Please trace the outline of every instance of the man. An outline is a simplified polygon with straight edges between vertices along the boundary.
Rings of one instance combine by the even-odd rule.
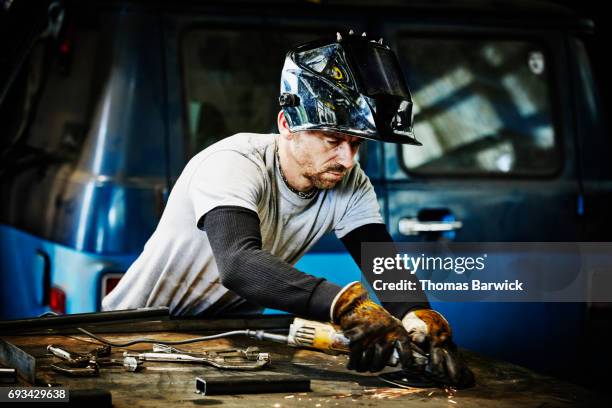
[[[110,310],[165,305],[176,315],[218,315],[259,312],[265,307],[283,310],[307,318],[338,323],[351,342],[349,367],[359,371],[380,371],[396,348],[405,367],[412,364],[411,342],[426,348],[430,354],[430,371],[455,383],[463,381],[465,371],[452,340],[448,322],[438,313],[430,309],[424,294],[419,291],[411,302],[384,304],[386,309],[370,300],[367,292],[358,281],[343,288],[295,269],[292,265],[328,231],[334,231],[359,264],[361,242],[392,242],[383,222],[372,184],[354,160],[363,139],[418,144],[412,133],[412,103],[395,55],[387,46],[353,35],[342,38],[339,33],[336,41],[316,41],[299,46],[288,53],[281,79],[280,111],[277,120],[279,135],[238,134],[220,141],[199,153],[188,163],[173,189],[158,227],[117,287],[103,301],[103,309]]]

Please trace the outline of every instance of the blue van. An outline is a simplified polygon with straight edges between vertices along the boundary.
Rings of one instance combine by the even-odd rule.
[[[103,296],[112,290],[155,228],[172,185],[191,156],[218,140],[241,131],[274,133],[280,71],[286,50],[292,45],[350,28],[384,41],[397,51],[415,101],[415,132],[423,147],[366,142],[358,157],[375,187],[387,226],[395,240],[409,242],[447,240],[462,242],[543,241],[609,241],[611,221],[607,214],[612,195],[612,167],[607,157],[610,145],[602,123],[601,106],[584,42],[594,30],[591,23],[558,6],[476,2],[435,5],[406,5],[386,0],[374,7],[331,0],[322,4],[294,1],[290,7],[273,2],[217,2],[162,4],[143,1],[107,2],[66,1],[24,11],[22,4],[5,7],[5,22],[21,12],[36,16],[15,30],[25,38],[8,49],[0,103],[0,192],[0,318],[32,317],[51,310],[61,313],[97,312]],[[532,367],[559,371],[574,361],[564,352],[569,345],[579,344],[597,304],[518,304],[441,303],[435,305],[450,321],[461,346]],[[359,279],[360,272],[339,241],[329,235],[301,260],[297,267],[340,284]]]

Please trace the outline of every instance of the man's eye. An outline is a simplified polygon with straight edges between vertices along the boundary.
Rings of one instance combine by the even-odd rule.
[[[327,139],[327,143],[330,145],[335,146],[339,145],[340,142],[338,140],[332,139]]]

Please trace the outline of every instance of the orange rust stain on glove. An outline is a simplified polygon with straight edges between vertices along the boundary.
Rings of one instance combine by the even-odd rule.
[[[434,346],[441,345],[452,338],[452,331],[449,324],[443,316],[434,310],[428,309],[421,309],[414,312],[417,317],[424,321],[427,326],[430,340]]]

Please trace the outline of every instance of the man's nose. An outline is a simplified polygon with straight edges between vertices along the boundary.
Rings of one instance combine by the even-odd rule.
[[[356,152],[348,142],[344,142],[340,144],[338,151],[338,164],[340,164],[349,170],[353,167],[354,163],[354,159]]]

